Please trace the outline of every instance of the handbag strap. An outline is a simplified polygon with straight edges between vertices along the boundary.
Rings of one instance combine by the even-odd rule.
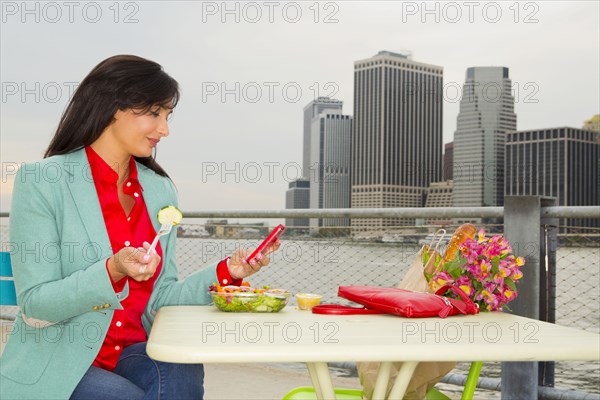
[[[452,285],[444,285],[435,292],[436,295],[443,296],[444,293],[449,290],[458,295],[466,304],[469,309],[473,310],[477,309],[478,311],[479,306],[473,302],[473,301],[463,290],[456,286]],[[453,299],[448,299],[451,300]]]
[[[376,310],[363,307],[357,307],[347,306],[335,304],[323,304],[312,307],[312,313],[317,314],[340,315],[372,314],[384,314],[383,312]]]

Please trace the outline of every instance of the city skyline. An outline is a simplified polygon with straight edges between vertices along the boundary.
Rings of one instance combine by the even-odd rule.
[[[481,14],[481,5],[470,23],[466,8],[460,21],[450,20],[439,3],[440,15],[407,13],[406,2],[336,2],[327,10],[322,2],[318,10],[303,2],[302,17],[297,23],[282,17],[280,3],[272,23],[265,19],[251,22],[240,5],[240,16],[203,13],[201,3],[132,2],[137,8],[115,10],[102,4],[102,17],[97,23],[82,17],[80,7],[69,22],[67,9],[59,21],[50,21],[40,2],[38,15],[21,15],[20,3],[4,2],[17,8],[3,13],[0,62],[3,88],[0,137],[3,168],[0,209],[8,212],[15,167],[41,158],[74,85],[101,59],[117,53],[132,53],[155,59],[180,82],[183,96],[171,125],[171,136],[161,143],[157,160],[166,168],[178,188],[182,210],[284,209],[282,193],[301,174],[302,154],[301,106],[316,97],[330,95],[353,109],[352,63],[382,50],[399,51],[410,49],[414,60],[444,66],[444,90],[443,143],[449,143],[455,130],[458,100],[467,66],[503,65],[510,68],[520,129],[566,126],[579,127],[600,109],[598,98],[599,40],[598,3],[589,2],[554,3],[537,1],[538,11],[521,9],[518,16],[508,3],[489,3],[503,9],[499,22]],[[577,64],[579,72],[566,79],[555,79],[561,70]],[[253,38],[253,46],[241,45],[239,37]],[[168,34],[156,34],[173,25]]]

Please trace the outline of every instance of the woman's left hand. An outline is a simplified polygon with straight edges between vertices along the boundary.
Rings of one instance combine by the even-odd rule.
[[[256,256],[255,260],[251,260],[249,263],[246,259],[252,252],[251,250],[240,249],[236,250],[229,260],[228,266],[231,277],[235,279],[240,279],[251,275],[259,271],[263,267],[269,265],[270,261],[268,255],[269,254],[277,250],[282,243],[278,240],[268,247],[264,255],[260,253]]]

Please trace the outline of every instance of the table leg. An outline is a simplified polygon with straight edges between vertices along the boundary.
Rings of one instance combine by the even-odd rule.
[[[382,362],[379,367],[372,397],[373,400],[381,400],[385,399],[386,392],[390,376],[392,362]]]
[[[307,365],[316,394],[318,399],[335,399],[335,394],[328,367],[328,364],[325,362],[308,362]]]
[[[408,362],[403,362],[401,366],[396,379],[389,396],[389,400],[398,399],[402,399],[404,395],[414,371],[418,364],[418,361],[412,361]]]
[[[317,373],[315,368],[314,363],[307,362],[307,367],[314,387],[317,398],[322,398],[322,394],[320,384]]]

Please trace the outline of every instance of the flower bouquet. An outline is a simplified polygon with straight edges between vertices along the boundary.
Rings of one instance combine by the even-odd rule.
[[[426,275],[430,288],[434,292],[441,287],[448,284],[457,286],[461,289],[479,306],[481,311],[502,311],[506,304],[518,296],[518,291],[515,283],[522,278],[523,274],[520,269],[525,263],[524,257],[514,257],[510,244],[507,239],[501,235],[495,235],[487,238],[484,229],[480,229],[475,239],[476,226],[465,224],[457,229],[450,242],[443,257],[438,256],[435,262],[437,267],[433,275]],[[428,257],[426,252],[423,257]]]

